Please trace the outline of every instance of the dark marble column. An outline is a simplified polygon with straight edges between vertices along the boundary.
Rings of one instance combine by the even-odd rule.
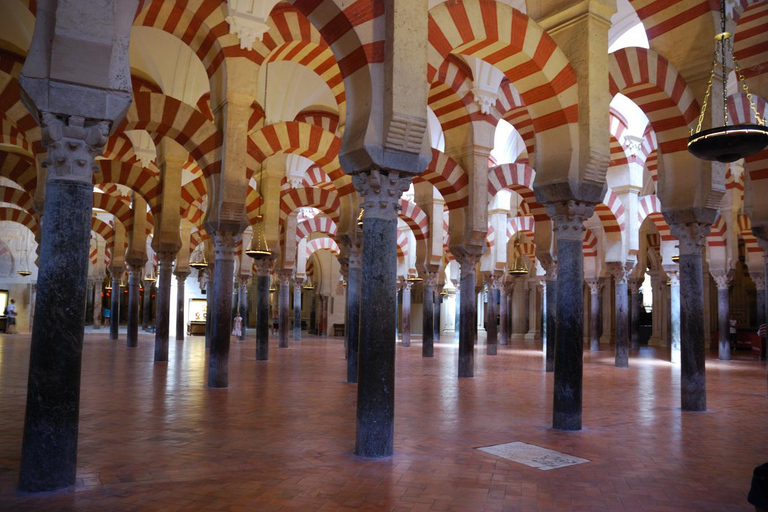
[[[441,333],[441,306],[443,302],[444,293],[443,289],[445,285],[439,285],[435,290],[434,295],[435,299],[434,304],[434,316],[433,314],[434,322],[433,332],[434,334],[434,341],[440,341]]]
[[[353,183],[361,197],[366,216],[363,227],[361,303],[367,306],[360,309],[360,325],[355,454],[365,457],[384,457],[392,455],[394,435],[395,361],[395,305],[397,256],[396,252],[397,218],[401,194],[409,187],[411,179],[393,171],[387,173],[374,171],[353,175]]]
[[[238,281],[238,310],[242,320],[242,325],[241,334],[239,338],[242,342],[246,340],[246,332],[248,313],[248,299],[247,286],[250,276],[239,276]]]
[[[704,296],[702,252],[705,238],[710,230],[710,225],[693,222],[684,224],[670,223],[671,232],[679,241],[680,259],[679,263],[680,273],[680,316],[681,338],[681,405],[683,411],[706,411],[706,385],[705,362],[706,350],[704,332]]]
[[[508,345],[508,340],[507,317],[508,310],[507,289],[503,282],[499,284],[499,342],[500,345]]]
[[[545,372],[555,372],[555,357],[557,340],[559,339],[557,334],[558,326],[557,306],[558,268],[556,262],[551,262],[546,269],[546,338],[543,344],[543,349],[545,356]]]
[[[126,340],[126,347],[137,347],[138,343],[139,315],[139,306],[140,290],[139,290],[143,268],[145,262],[141,261],[128,261],[128,273],[129,271],[128,283],[127,333]]]
[[[269,356],[269,338],[270,322],[269,313],[270,277],[272,269],[274,265],[274,260],[270,259],[260,259],[255,262],[257,269],[257,310],[256,333],[256,360],[268,361]]]
[[[185,281],[190,272],[177,272],[175,273],[177,280],[177,306],[176,329],[176,340],[184,340],[186,331],[185,318]]]
[[[640,339],[640,315],[641,311],[640,288],[642,284],[642,279],[630,279],[628,284],[630,295],[630,332],[631,350],[639,351]]]
[[[593,215],[594,206],[572,201],[562,203],[547,204],[547,212],[554,223],[553,230],[556,236],[557,254],[557,305],[556,309],[557,325],[555,352],[553,419],[553,428],[570,431],[582,429],[583,313],[583,241],[584,221]]]
[[[412,282],[407,281],[403,284],[402,295],[402,347],[410,347],[410,337],[411,331],[410,327],[411,305],[411,296]]]
[[[81,367],[93,194],[92,176],[97,167],[93,159],[102,153],[109,126],[105,121],[86,127],[84,118],[72,116],[66,121],[47,113],[41,113],[42,143],[49,155],[42,165],[47,168],[38,279],[37,311],[31,337],[27,395],[18,490],[25,492],[54,491],[74,484],[76,475]]]
[[[680,289],[679,272],[676,270],[667,270],[670,284],[670,362],[678,366],[681,362],[681,324]],[[675,269],[677,269],[677,265],[674,265]]]
[[[294,313],[293,334],[293,338],[295,342],[301,341],[301,336],[302,332],[301,325],[302,297],[302,279],[295,279],[293,287],[293,303]]]
[[[455,288],[455,306],[454,333],[454,341],[456,342],[460,341],[460,335],[461,313],[461,290],[460,288],[461,284],[460,280],[454,284]]]
[[[766,322],[766,282],[764,275],[755,275],[751,277],[756,286],[757,306],[757,320],[758,326]]]
[[[361,266],[361,255],[359,247],[353,246],[348,249],[349,259],[349,263],[348,280],[346,302],[347,318],[347,324],[345,333],[347,345],[347,383],[358,383],[358,364],[360,321]]]
[[[615,356],[615,367],[620,368],[629,368],[629,313],[628,280],[629,274],[632,269],[632,265],[619,262],[609,262],[607,265],[608,271],[613,275],[615,284]]]
[[[213,297],[213,279],[215,266],[212,265],[211,261],[205,271],[205,276],[204,280],[206,295],[206,315],[205,338],[205,344],[206,348],[209,348],[211,343],[212,316],[213,307],[212,303]]]
[[[102,322],[102,291],[103,275],[101,278],[97,278],[94,283],[94,296],[93,319],[93,329],[100,329]]]
[[[144,280],[142,275],[143,287],[144,291],[141,297],[141,304],[142,310],[141,317],[142,330],[148,331],[151,324],[151,319],[152,315],[151,308],[151,289],[154,281]]]
[[[467,252],[457,252],[456,259],[460,265],[460,308],[458,377],[463,378],[474,377],[474,352],[477,318],[477,304],[475,292],[476,274],[476,264],[479,259],[480,255]]]
[[[117,340],[119,336],[120,311],[120,295],[122,291],[120,287],[122,274],[124,270],[123,268],[114,268],[110,270],[112,277],[111,308],[110,315],[110,340]]]
[[[157,314],[155,334],[155,341],[154,362],[164,362],[168,361],[168,347],[169,343],[171,294],[172,266],[177,251],[171,252],[162,251],[157,253],[159,264],[158,286],[157,293]]]
[[[290,287],[293,274],[293,270],[282,270],[278,272],[279,283],[278,312],[279,329],[278,333],[279,341],[278,348],[289,348],[289,341],[290,319],[289,311],[290,301]]]
[[[603,285],[601,279],[595,278],[587,281],[590,291],[590,351],[600,351],[599,340],[600,336],[601,294]]]
[[[718,358],[721,360],[731,360],[731,354],[730,329],[729,320],[730,313],[729,306],[729,290],[731,282],[731,275],[713,275],[717,287],[718,293]]]
[[[434,330],[435,324],[434,320],[435,298],[435,284],[437,281],[437,272],[427,271],[422,272],[423,278],[423,332],[422,357],[430,358],[434,356]]]
[[[500,276],[491,275],[487,280],[488,284],[488,305],[486,315],[487,343],[487,355],[497,355],[498,345],[498,315],[497,311],[498,307],[498,292]]]
[[[212,295],[212,310],[208,311],[208,316],[211,320],[210,348],[208,366],[208,388],[221,388],[228,387],[228,363],[232,325],[232,304],[236,246],[240,238],[240,233],[224,231],[214,231],[211,237],[213,243],[215,261],[213,283],[208,293]]]

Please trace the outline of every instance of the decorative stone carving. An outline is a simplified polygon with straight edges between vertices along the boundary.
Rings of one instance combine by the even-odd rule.
[[[669,280],[670,286],[674,287],[680,285],[679,276],[679,272],[677,271],[667,271],[667,273]]]
[[[706,224],[693,222],[684,224],[670,224],[670,228],[671,234],[679,240],[679,255],[690,255],[694,254],[701,255],[705,239],[710,232],[711,224]]]
[[[293,271],[291,270],[284,269],[277,272],[278,277],[279,281],[281,287],[288,287],[293,277]]]
[[[48,151],[48,156],[43,162],[42,166],[48,169],[48,179],[64,179],[91,183],[93,174],[98,171],[98,165],[94,159],[101,154],[107,139],[109,123],[105,121],[100,121],[87,127],[85,118],[75,116],[71,116],[65,120],[52,114],[42,113],[42,137],[43,145]]]
[[[760,292],[764,292],[766,288],[766,280],[764,275],[753,275],[751,277],[756,286],[757,291]]]
[[[622,262],[608,262],[606,264],[608,272],[614,277],[616,284],[629,284],[629,276],[632,271],[634,267],[634,262],[620,263]]]
[[[476,87],[472,89],[474,100],[477,104],[481,112],[486,115],[491,113],[491,108],[494,107],[499,97],[498,93],[482,87]]]
[[[386,145],[387,148],[415,154],[419,154],[427,129],[427,119],[415,116],[408,116],[401,114],[393,113],[387,132]]]
[[[642,284],[642,280],[638,279],[629,279],[628,283],[628,287],[631,294],[638,294],[641,286]]]
[[[257,270],[257,277],[269,277],[271,274],[273,267],[274,269],[275,260],[271,259],[260,259],[255,261],[255,265]]]
[[[590,279],[586,281],[589,287],[590,291],[592,295],[599,295],[603,288],[603,284],[602,280],[598,279]]]
[[[728,290],[732,281],[732,277],[729,273],[724,275],[713,275],[713,278],[716,284],[717,290]]]
[[[211,237],[213,243],[215,260],[219,260],[234,261],[235,258],[236,246],[240,238],[240,234],[238,233],[225,231],[214,231]]]
[[[263,36],[269,29],[266,21],[272,9],[280,0],[228,0],[228,15],[224,20],[229,24],[230,28],[229,33],[237,35],[240,40],[240,49],[253,50],[253,45],[256,40],[261,40]]]
[[[362,197],[362,205],[365,210],[365,219],[378,218],[384,220],[396,220],[400,207],[400,198],[403,192],[407,190],[411,183],[411,177],[402,176],[396,171],[387,171],[373,170],[354,175],[352,179],[355,188]]]
[[[170,272],[172,269],[174,261],[176,256],[176,252],[164,251],[158,251],[156,254],[158,259],[159,267],[160,272]]]
[[[559,239],[576,240],[582,240],[584,229],[585,231],[584,222],[591,217],[594,211],[594,205],[572,200],[567,201],[547,204],[546,208],[549,216],[554,222],[553,230]]]

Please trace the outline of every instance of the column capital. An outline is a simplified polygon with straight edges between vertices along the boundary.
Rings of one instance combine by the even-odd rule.
[[[376,169],[366,172],[360,172],[352,177],[353,185],[362,198],[361,206],[365,209],[364,218],[376,218],[384,220],[396,220],[400,205],[400,198],[403,192],[407,191],[411,183],[412,176],[402,175],[396,171],[385,171]]]
[[[411,288],[412,290],[413,282],[406,280],[403,284],[403,290],[406,291],[410,292]]]
[[[606,262],[607,271],[614,277],[616,284],[627,284],[629,280],[629,276],[632,271],[634,267],[634,262],[629,262],[625,263],[619,262]]]
[[[157,251],[156,254],[158,259],[159,267],[161,271],[171,271],[177,252],[167,251]]]
[[[260,259],[255,260],[255,265],[257,269],[257,277],[269,277],[271,274],[273,267],[274,269],[275,260],[270,258]]]
[[[301,293],[302,287],[303,279],[297,276],[294,280],[294,290],[293,288],[294,293],[297,292]]]
[[[559,239],[574,240],[582,240],[584,229],[585,231],[584,222],[591,217],[594,211],[594,205],[588,203],[572,200],[562,202],[550,203],[546,205],[547,213],[554,222],[553,230]]]
[[[93,121],[77,116],[71,116],[64,118],[44,111],[41,116],[41,129],[43,147],[48,150],[48,157],[43,161],[42,166],[48,169],[47,180],[57,179],[92,183],[93,173],[98,171],[98,165],[94,160],[97,156],[101,155],[109,133],[109,121]]]
[[[251,276],[246,276],[240,275],[242,276],[238,276],[238,286],[243,287],[247,286],[249,279],[250,281]]]
[[[763,274],[758,274],[750,277],[752,278],[752,279],[755,284],[758,291],[765,291],[766,287],[766,282],[765,275]]]
[[[703,248],[706,236],[710,233],[711,225],[706,223],[690,222],[692,223],[679,223],[669,224],[671,234],[679,240],[679,255],[700,255]]]
[[[339,262],[340,268],[340,273],[342,277],[346,280],[348,277],[349,272],[350,264],[349,258],[345,258],[341,257],[336,260]]]
[[[282,269],[277,272],[278,279],[281,286],[289,286],[290,282],[293,277],[293,270],[287,269]]]
[[[190,274],[190,272],[180,271],[175,271],[174,274],[176,277],[178,282],[180,283],[184,283],[186,279]]]
[[[633,278],[628,280],[628,284],[630,292],[633,294],[638,294],[640,290],[640,288],[643,282],[643,280],[638,278]]]
[[[679,278],[679,271],[675,270],[668,270],[667,273],[669,280],[670,286],[679,286],[680,283]]]
[[[226,231],[216,230],[211,234],[211,239],[214,249],[214,259],[217,260],[234,261],[236,245],[240,239],[241,233],[232,231]]]
[[[421,276],[423,279],[423,287],[434,287],[437,283],[438,276],[438,272],[428,271],[422,271]]]
[[[590,289],[591,294],[595,295],[599,294],[602,290],[604,285],[602,279],[598,278],[594,278],[586,280],[586,281]]]
[[[459,262],[460,266],[460,271],[464,271],[466,269],[474,269],[481,256],[480,254],[476,254],[472,252],[462,251],[455,255],[455,259]]]
[[[713,274],[713,278],[716,284],[717,290],[728,290],[732,281],[732,276],[729,272],[728,274],[719,274],[717,275]]]
[[[545,281],[556,281],[558,276],[557,269],[557,263],[553,258],[544,266],[546,274],[545,275]]]

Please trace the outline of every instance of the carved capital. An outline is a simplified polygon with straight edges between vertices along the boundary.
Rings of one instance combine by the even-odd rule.
[[[109,123],[105,121],[97,121],[93,123],[87,123],[83,117],[74,116],[64,119],[49,113],[44,112],[41,117],[42,135],[42,145],[49,152],[47,157],[41,165],[48,170],[47,179],[55,179],[79,181],[91,184],[94,171],[98,171],[98,165],[95,161],[95,157],[101,155],[109,133]]]
[[[156,253],[158,260],[160,272],[168,272],[172,270],[173,264],[176,256],[176,252],[166,251],[160,251]]]
[[[251,276],[239,276],[238,279],[238,285],[242,288],[248,287],[247,286]]]
[[[546,281],[557,281],[558,274],[557,271],[557,264],[555,260],[550,259],[548,263],[544,266],[546,274]]]
[[[690,223],[670,224],[670,228],[671,234],[679,240],[679,255],[691,255],[695,254],[700,255],[702,251],[706,236],[710,233],[711,224],[692,222]]]
[[[629,290],[634,296],[634,294],[638,294],[643,281],[639,279],[629,279],[628,284]]]
[[[755,275],[751,277],[756,286],[757,290],[760,292],[764,292],[766,288],[766,282],[765,275]]]
[[[717,290],[728,290],[732,281],[732,276],[729,274],[712,275],[716,284]]]
[[[286,287],[290,285],[290,282],[293,277],[293,271],[284,269],[277,272],[278,277],[279,281],[281,287],[284,286]]]
[[[257,277],[270,277],[273,267],[274,269],[275,260],[267,258],[268,259],[259,259],[255,260],[255,264],[257,271]]]
[[[362,198],[362,205],[365,210],[364,215],[366,219],[377,218],[384,220],[396,220],[400,205],[400,198],[403,192],[409,189],[411,177],[403,175],[396,171],[386,171],[373,170],[369,172],[362,172],[352,177],[354,186]]]
[[[584,222],[591,217],[594,211],[594,205],[572,200],[555,203],[551,203],[546,205],[548,215],[554,222],[553,230],[556,234],[558,239],[571,240],[582,240],[584,229],[585,231]]]
[[[219,230],[213,232],[211,238],[214,250],[214,260],[223,260],[234,261],[235,257],[235,252],[236,246],[240,238],[240,233],[229,231],[217,231]]]
[[[350,264],[349,262],[349,258],[343,258],[339,257],[338,260],[340,267],[340,275],[345,279],[343,280],[347,280],[349,273]]]
[[[406,291],[410,292],[412,288],[413,284],[411,281],[407,281],[407,280],[403,283],[402,288],[405,292]]]
[[[669,280],[670,286],[679,286],[680,283],[679,278],[679,272],[677,271],[668,271],[667,273]]]
[[[480,258],[480,255],[468,252],[462,252],[455,255],[455,259],[459,262],[460,266],[460,272],[463,274],[470,271],[474,272],[476,265]]]
[[[302,278],[296,277],[294,280],[294,284],[293,289],[294,293],[299,292],[297,293],[301,293],[303,280]]]
[[[178,271],[174,272],[175,277],[176,275],[177,282],[179,286],[183,286],[186,280],[186,278],[191,274],[188,272],[183,272]]]
[[[422,271],[421,276],[423,279],[423,285],[425,288],[430,287],[434,287],[437,283],[438,276],[438,272]]]
[[[601,279],[590,279],[586,281],[590,289],[591,295],[598,295],[602,291],[603,287],[603,283]]]
[[[608,272],[614,277],[616,284],[628,284],[629,276],[632,271],[634,267],[634,262],[623,263],[619,262],[608,262],[606,264]]]

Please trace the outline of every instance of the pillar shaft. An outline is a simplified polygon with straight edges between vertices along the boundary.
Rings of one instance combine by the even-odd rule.
[[[103,279],[97,279],[94,285],[94,299],[93,322],[93,329],[100,329],[102,322],[102,285]]]
[[[629,272],[632,270],[632,265],[619,262],[609,262],[608,269],[615,279],[615,334],[616,338],[615,343],[615,367],[620,368],[629,368],[629,350],[630,346],[629,333],[629,306],[628,283]]]
[[[555,366],[555,354],[558,326],[557,308],[558,302],[557,297],[558,277],[557,265],[553,263],[547,271],[546,286],[546,337],[543,349],[545,356],[545,368],[546,372],[554,372]]]
[[[367,306],[360,309],[360,328],[356,428],[356,454],[365,457],[383,457],[392,455],[394,435],[395,361],[395,303],[397,256],[396,252],[397,216],[401,194],[409,187],[411,180],[392,171],[386,174],[375,171],[353,175],[353,184],[362,198],[362,205],[365,210],[365,218],[363,227],[361,303]]]
[[[602,282],[598,279],[587,281],[590,289],[590,351],[599,351],[600,349],[599,343],[600,333],[600,308],[601,304],[600,297],[600,293],[602,289]]]
[[[487,335],[487,355],[496,355],[498,348],[498,329],[497,325],[498,293],[498,276],[492,276],[489,282],[486,323]]]
[[[209,361],[208,368],[208,387],[215,388],[221,388],[228,387],[228,362],[232,324],[232,307],[233,285],[235,262],[235,248],[240,237],[239,233],[220,231],[215,231],[211,237],[213,242],[215,262],[212,288],[208,293],[212,296],[211,307],[207,313],[211,321]]]
[[[140,280],[144,281],[143,285],[144,291],[143,295],[141,297],[141,307],[142,309],[141,317],[142,330],[147,331],[151,323],[152,312],[151,311],[151,292],[152,282],[147,280],[143,280],[143,276],[140,276]]]
[[[678,271],[668,272],[670,280],[670,361],[677,366],[681,363],[681,318],[680,295],[680,283]]]
[[[437,272],[424,272],[423,291],[423,332],[422,357],[430,358],[434,356],[434,349],[435,327],[434,317],[435,307],[435,285],[437,278]]]
[[[507,292],[505,287],[502,283],[499,288],[499,345],[506,345],[508,342],[507,317],[508,304],[507,303]]]
[[[246,332],[248,312],[248,302],[247,283],[250,276],[240,276],[238,280],[238,311],[242,319],[242,326],[239,338],[243,342],[246,338]]]
[[[557,246],[557,268],[556,317],[557,325],[555,354],[553,416],[553,428],[563,430],[580,430],[582,426],[582,409],[583,293],[583,258],[582,239],[584,228],[584,221],[592,215],[594,208],[582,203],[571,201],[547,205],[548,213],[553,220]]]
[[[730,275],[713,275],[717,286],[718,302],[718,358],[721,360],[731,360],[731,347],[729,317],[730,313],[729,308],[729,297]]]
[[[293,332],[293,338],[295,342],[301,341],[301,321],[302,299],[302,285],[300,280],[294,281],[293,298],[294,315]],[[243,330],[245,332],[245,326]]]
[[[267,361],[269,358],[269,325],[270,321],[269,314],[270,276],[274,261],[269,259],[256,260],[257,272],[257,310],[256,333],[256,360]]]
[[[101,153],[107,134],[107,123],[103,122],[85,128],[83,118],[70,117],[66,122],[45,112],[42,116],[43,145],[48,151],[46,180],[38,281],[37,311],[31,337],[27,395],[19,479],[19,490],[26,492],[52,491],[75,484],[79,417],[80,383],[90,236],[93,199],[92,175],[95,167],[94,158]]]
[[[629,281],[630,301],[630,334],[631,350],[639,350],[640,342],[640,317],[641,309],[640,290],[641,280],[633,279]]]
[[[278,301],[279,329],[279,348],[289,348],[289,343],[290,317],[289,313],[290,299],[290,282],[293,275],[292,271],[281,270],[278,274],[280,284]]]
[[[175,252],[158,252],[159,266],[157,297],[157,314],[155,334],[155,343],[154,362],[163,362],[168,361],[168,347],[169,343],[171,294],[172,268],[175,257]]]
[[[345,332],[347,347],[347,383],[358,383],[358,365],[360,322],[361,266],[361,259],[360,248],[355,247],[350,250],[348,279],[346,303],[347,315],[347,324]]]
[[[469,378],[474,376],[474,350],[477,319],[477,304],[475,292],[476,271],[475,266],[479,258],[477,254],[465,253],[457,255],[457,260],[460,264],[460,298],[459,349],[458,377],[463,378]]]
[[[402,330],[401,334],[402,338],[402,346],[406,347],[410,347],[410,340],[411,330],[410,326],[411,308],[411,295],[412,283],[406,281],[403,286],[402,295]]]
[[[139,313],[140,285],[143,262],[129,262],[128,295],[127,324],[126,347],[137,347],[138,343]]]
[[[115,270],[112,276],[111,306],[110,309],[110,340],[117,340],[119,335],[120,311],[120,296],[122,292],[120,285],[121,281],[119,275],[123,273],[121,268],[120,271]]]
[[[180,272],[176,274],[177,282],[177,306],[176,329],[176,340],[183,340],[185,337],[185,281],[188,274]]]

